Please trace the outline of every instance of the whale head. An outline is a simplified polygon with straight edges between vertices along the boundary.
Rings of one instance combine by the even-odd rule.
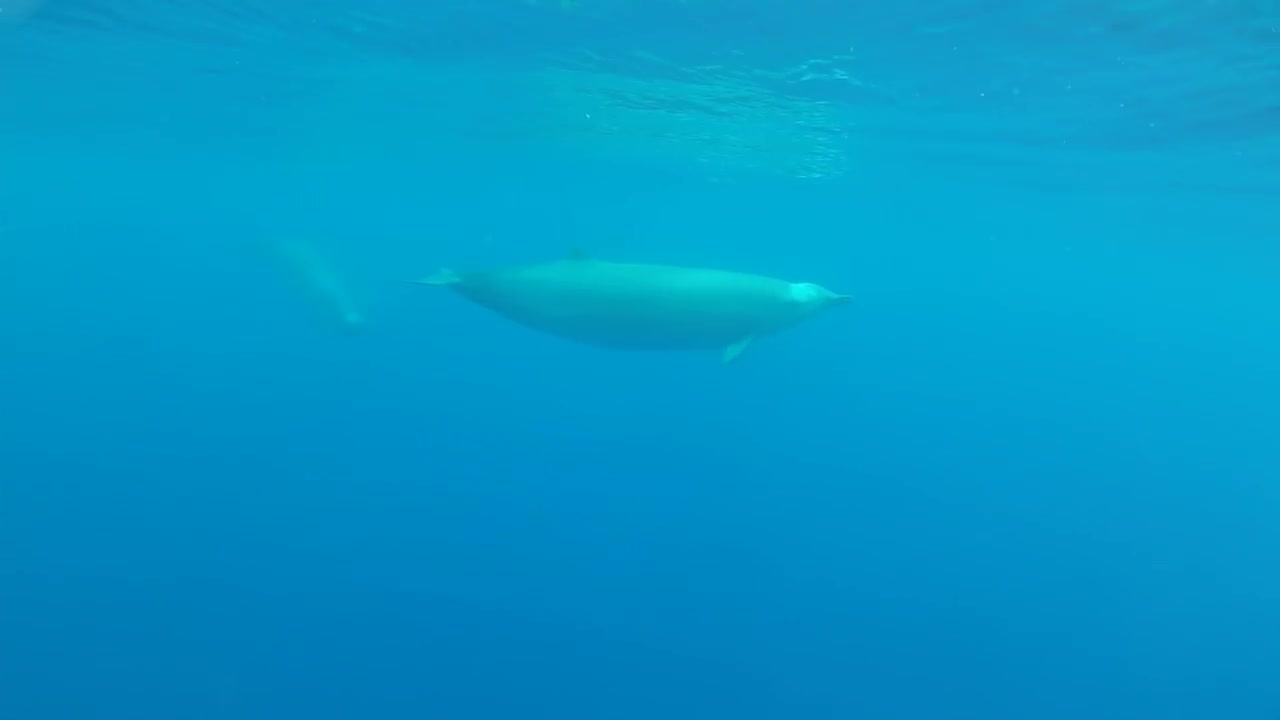
[[[818,284],[803,283],[791,283],[788,288],[788,300],[797,305],[804,315],[811,314],[833,305],[848,303],[852,300],[850,296],[833,292]]]

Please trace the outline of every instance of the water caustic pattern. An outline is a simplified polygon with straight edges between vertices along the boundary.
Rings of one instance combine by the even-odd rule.
[[[1151,173],[1128,181],[1108,171],[1107,182],[1195,184],[1208,174],[1185,172],[1193,164],[1231,166],[1234,188],[1264,192],[1278,181],[1269,169],[1280,156],[1280,89],[1280,5],[1269,0],[1024,3],[936,2],[883,7],[814,0],[740,3],[717,0],[674,0],[639,5],[632,0],[493,0],[489,2],[248,3],[69,0],[37,7],[35,0],[0,0],[10,17],[22,17],[25,42],[0,45],[0,63],[10,69],[86,46],[91,36],[111,37],[123,52],[110,54],[136,78],[182,68],[145,63],[145,48],[163,45],[171,57],[244,88],[260,83],[259,102],[276,102],[348,64],[386,62],[416,69],[412,83],[402,79],[397,96],[433,94],[416,124],[489,128],[489,140],[531,141],[588,159],[663,167],[723,181],[740,175],[811,179],[839,177],[865,164],[869,152],[921,162],[920,172],[990,164],[1011,179],[1087,184],[1099,180],[1081,152],[1126,154]],[[479,117],[479,97],[496,82],[512,99],[498,117]],[[1183,166],[1162,165],[1152,154],[1191,146],[1200,154]],[[813,17],[838,17],[841,21],[814,26]],[[653,42],[653,27],[663,28],[662,42]]]
[[[714,174],[762,174],[798,178],[822,178],[843,175],[848,162],[848,132],[840,109],[829,103],[779,93],[761,82],[763,74],[721,66],[679,68],[652,55],[635,57],[628,71],[620,71],[596,56],[588,56],[534,73],[528,81],[547,101],[541,120],[549,127],[559,128],[560,140],[590,153],[633,160],[691,163]]]
[[[358,83],[381,82],[385,99],[369,98],[373,105],[395,96],[393,116],[447,132],[462,130],[527,144],[530,140],[587,157],[625,163],[662,164],[723,179],[740,172],[788,177],[830,177],[843,173],[846,133],[838,106],[779,91],[762,72],[725,65],[683,65],[647,52],[603,55],[586,51],[565,53],[562,47],[519,47],[529,32],[508,27],[509,22],[440,6],[426,11],[379,2],[357,10],[350,4],[325,3],[293,13],[228,4],[184,3],[181,12],[143,1],[123,7],[91,2],[75,2],[46,7],[27,24],[27,39],[45,40],[15,52],[15,61],[54,56],[71,45],[95,48],[141,86],[163,82],[165,69],[148,65],[143,56],[161,50],[182,67],[184,78],[197,71],[202,82],[222,80],[236,100],[219,104],[220,115],[253,101],[247,88],[262,87],[257,103],[278,105],[307,87],[327,87],[380,62],[395,67],[395,79],[357,78]],[[511,98],[501,113],[493,113],[484,89],[499,90]],[[515,53],[522,62],[495,66],[493,57]],[[456,37],[471,37],[479,51],[454,42]],[[120,44],[119,53],[100,46]],[[420,111],[423,117],[410,120],[407,115]]]

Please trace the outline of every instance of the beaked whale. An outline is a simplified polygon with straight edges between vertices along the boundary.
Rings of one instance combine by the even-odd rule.
[[[723,270],[649,264],[620,263],[596,259],[577,251],[558,261],[460,273],[447,268],[413,283],[448,287],[469,300],[522,325],[568,339],[602,347],[638,350],[681,350],[720,349],[725,363],[735,360],[756,339],[789,327],[832,305],[847,303],[851,298],[812,283],[793,283],[771,277]]]

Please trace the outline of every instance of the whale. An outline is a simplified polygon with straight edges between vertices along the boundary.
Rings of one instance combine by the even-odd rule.
[[[460,272],[448,267],[411,283],[448,288],[469,301],[527,328],[597,347],[626,350],[671,351],[719,350],[723,363],[735,362],[752,343],[803,321],[830,307],[851,302],[851,297],[810,282],[792,282],[768,276],[718,269],[607,261],[576,250],[560,260]]]
[[[346,333],[358,333],[363,331],[366,321],[359,304],[335,269],[312,245],[294,237],[275,237],[270,240],[269,248],[276,254],[293,277],[296,286],[308,295],[313,304],[330,320]]]

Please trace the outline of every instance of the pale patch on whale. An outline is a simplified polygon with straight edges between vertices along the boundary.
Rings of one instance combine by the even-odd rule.
[[[826,308],[848,302],[851,298],[813,283],[795,283],[766,276],[724,270],[663,265],[609,262],[575,252],[571,257],[557,261],[468,272],[445,269],[414,283],[448,287],[475,303],[524,326],[550,334],[601,347],[636,350],[685,350],[720,349],[724,362],[734,361],[757,339],[800,323]]]

